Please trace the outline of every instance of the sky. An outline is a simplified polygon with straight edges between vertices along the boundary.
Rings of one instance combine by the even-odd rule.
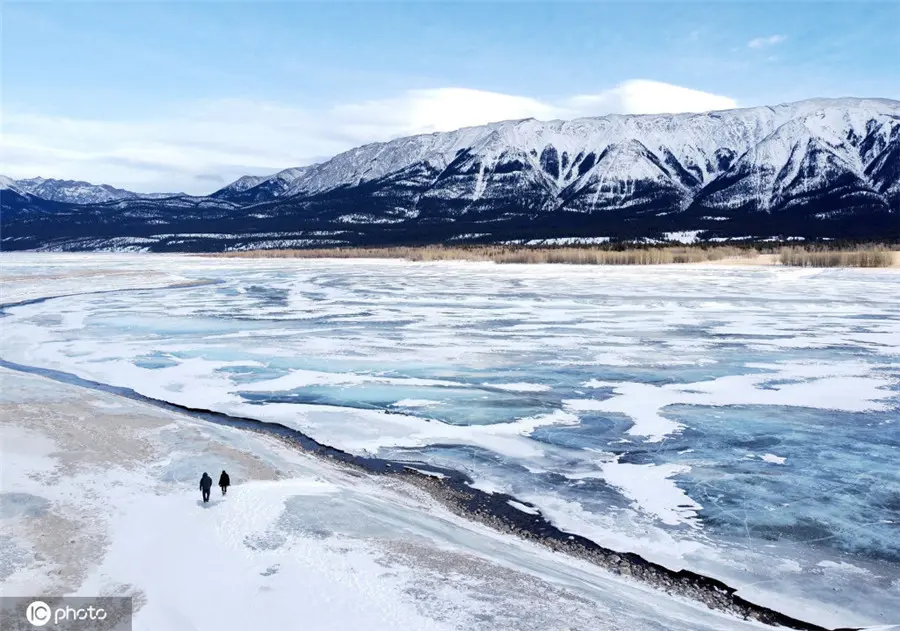
[[[37,176],[85,180],[145,192],[210,193],[244,174],[262,175],[315,162],[362,144],[501,120],[702,111],[779,103],[815,97],[857,96],[900,99],[900,2],[694,2],[452,2],[145,2],[58,2],[5,0],[2,4],[0,75],[0,174],[18,179]]]

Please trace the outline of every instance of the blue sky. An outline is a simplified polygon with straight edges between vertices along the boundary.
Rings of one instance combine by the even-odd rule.
[[[561,2],[404,2],[324,3],[302,2],[62,2],[4,2],[2,16],[2,99],[5,147],[0,172],[13,177],[40,175],[102,181],[139,190],[183,190],[206,193],[245,172],[264,173],[313,161],[364,142],[509,118],[690,111],[775,103],[819,96],[868,96],[900,99],[900,3],[726,2],[639,3]]]

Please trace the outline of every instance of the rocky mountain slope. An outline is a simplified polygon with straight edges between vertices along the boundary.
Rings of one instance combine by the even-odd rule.
[[[900,239],[900,102],[882,99],[817,99],[782,105],[695,114],[627,116],[615,115],[566,121],[512,121],[361,146],[316,165],[286,170],[268,178],[246,176],[208,197],[177,196],[165,199],[118,198],[80,206],[45,208],[43,201],[68,202],[60,197],[47,198],[35,188],[6,189],[3,196],[3,248],[36,247],[86,248],[115,243],[154,249],[207,249],[341,244],[378,244],[604,237],[615,239],[662,238],[668,233],[690,232],[707,239],[786,237],[872,239]]]
[[[183,193],[137,193],[117,188],[104,184],[97,185],[82,181],[65,180],[37,177],[28,179],[14,180],[4,176],[0,176],[0,188],[10,188],[21,194],[29,194],[35,197],[51,201],[84,205],[102,203],[118,200],[133,199],[159,199],[183,195]]]

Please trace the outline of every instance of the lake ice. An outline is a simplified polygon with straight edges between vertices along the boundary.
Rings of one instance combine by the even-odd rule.
[[[886,624],[900,619],[900,274],[891,270],[821,270],[723,266],[593,267],[363,261],[245,260],[168,256],[3,256],[4,303],[27,299],[42,276],[66,275],[66,297],[12,307],[3,321],[2,359],[62,371],[180,404],[284,423],[339,449],[458,469],[469,474],[479,488],[504,491],[535,506],[557,525],[620,551],[634,551],[675,569],[685,567],[723,579],[751,599],[821,624]],[[156,288],[106,292],[103,283],[78,281],[78,269],[107,267],[111,274],[138,273]],[[173,289],[158,286],[184,281],[212,281]]]

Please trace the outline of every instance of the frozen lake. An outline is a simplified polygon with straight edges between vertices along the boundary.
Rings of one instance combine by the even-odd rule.
[[[709,266],[622,267],[498,266],[493,264],[211,259],[171,256],[59,256],[3,255],[4,304],[39,296],[41,284],[52,277],[68,296],[10,308],[2,323],[2,359],[63,371],[170,402],[282,423],[344,450],[439,465],[468,473],[480,489],[504,491],[533,504],[556,525],[616,550],[636,552],[675,569],[685,567],[723,579],[749,598],[821,624],[883,624],[900,621],[900,274],[893,270],[819,270]],[[110,271],[108,284],[83,273],[99,268]],[[166,289],[167,283],[204,281],[200,284]]]

